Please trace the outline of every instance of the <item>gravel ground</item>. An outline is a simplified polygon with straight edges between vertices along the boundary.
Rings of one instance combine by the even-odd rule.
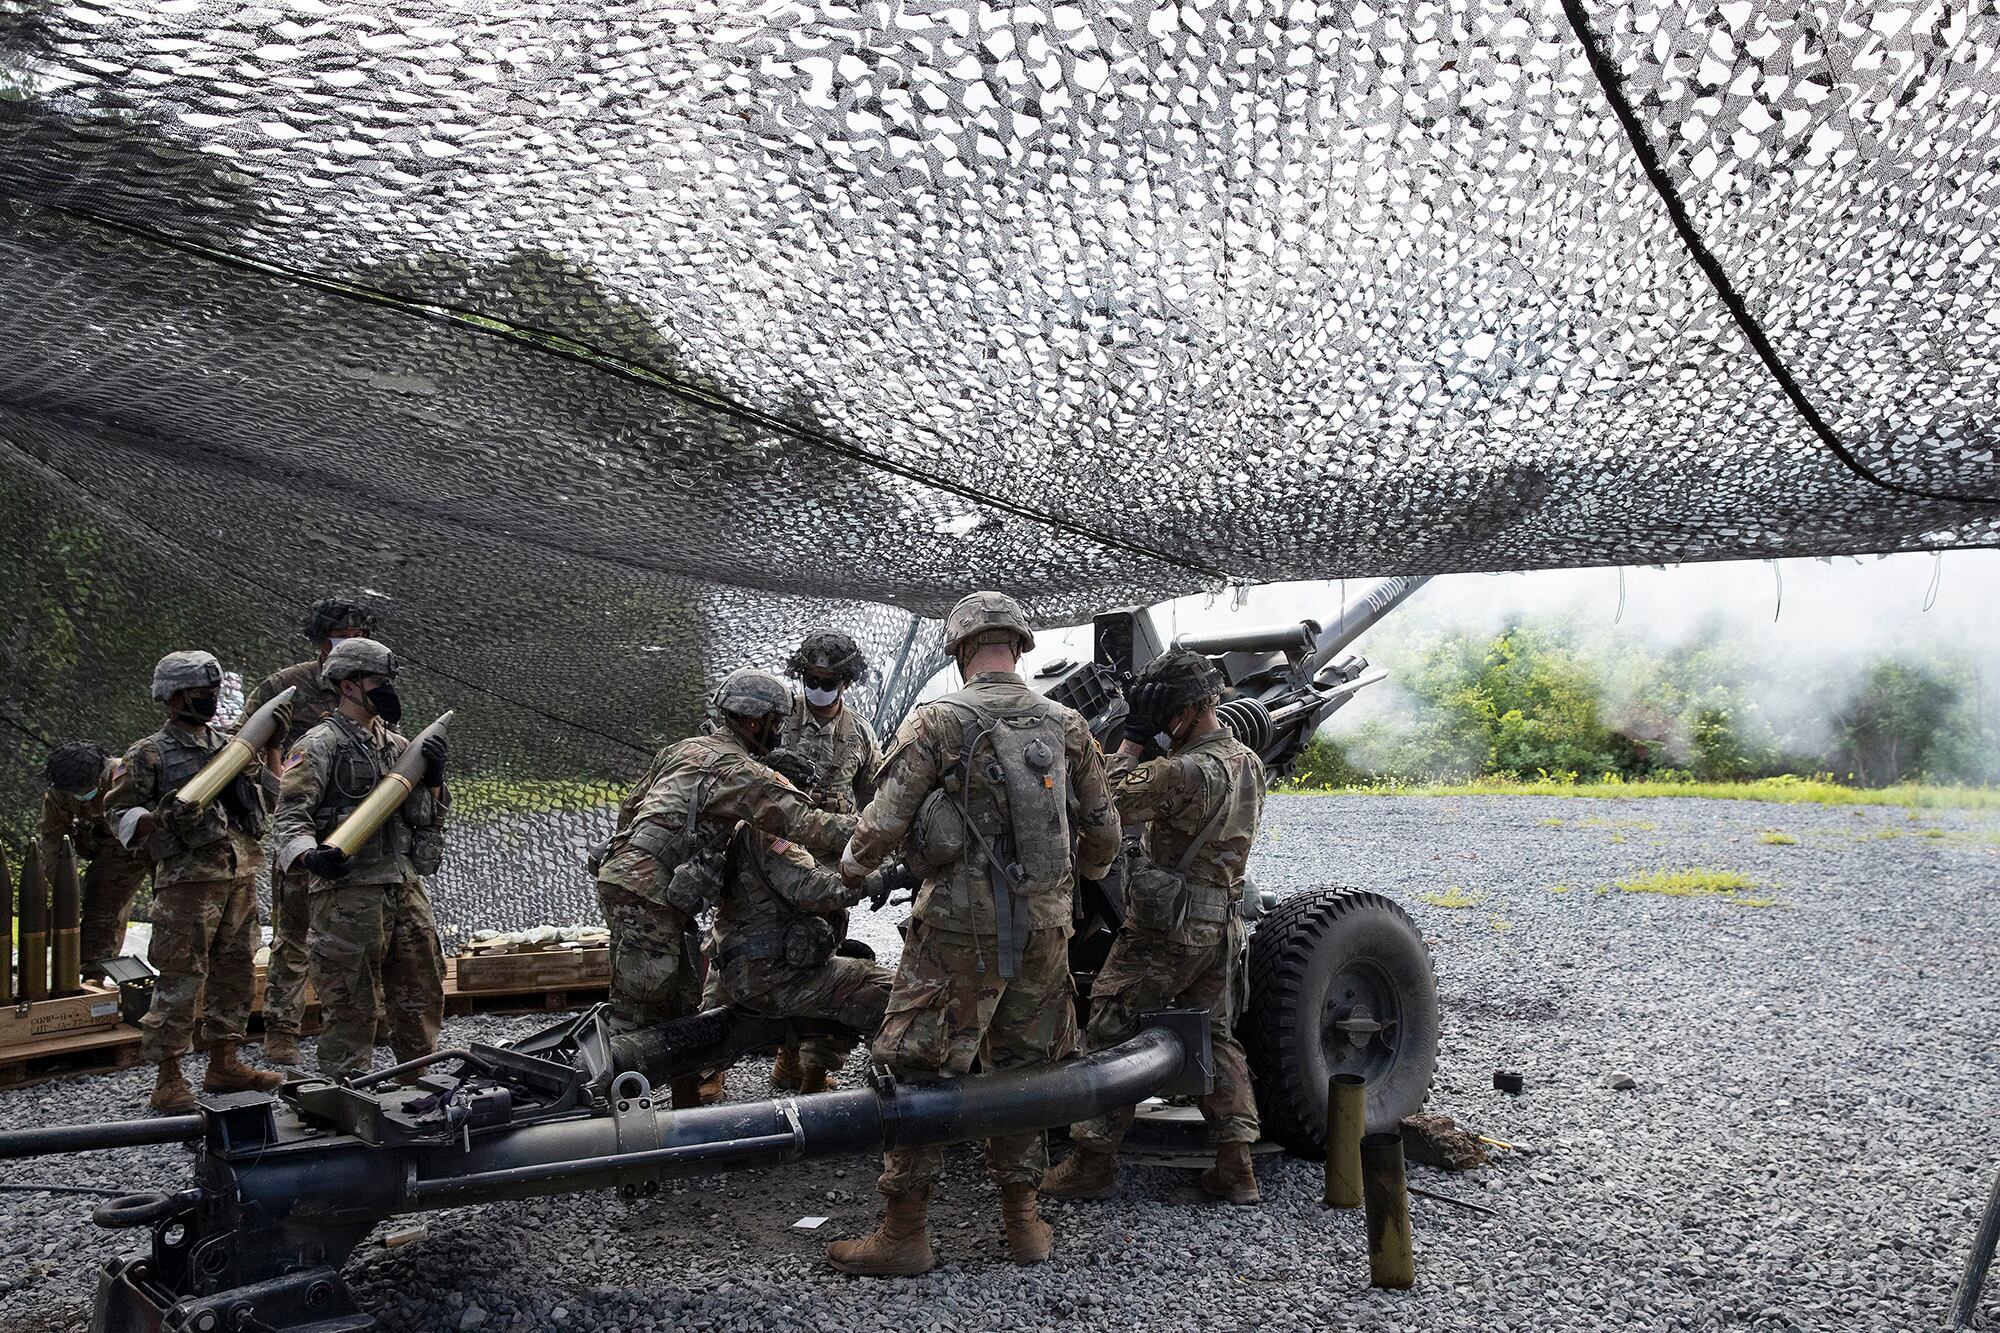
[[[1413,1167],[1412,1182],[1483,1201],[1498,1218],[1413,1198],[1419,1281],[1409,1293],[1371,1292],[1360,1216],[1320,1211],[1317,1163],[1260,1157],[1264,1204],[1237,1210],[1202,1204],[1186,1170],[1133,1168],[1117,1201],[1049,1206],[1059,1237],[1055,1262],[1020,1270],[1003,1259],[995,1196],[968,1149],[953,1151],[934,1217],[943,1267],[918,1280],[849,1280],[819,1263],[820,1244],[873,1223],[872,1162],[856,1160],[692,1180],[642,1205],[599,1194],[436,1214],[422,1243],[389,1249],[371,1240],[347,1267],[356,1289],[389,1329],[909,1329],[1411,1330],[1714,1329],[1914,1330],[1940,1327],[1994,1170],[2000,1085],[2000,817],[1976,814],[1676,800],[1274,798],[1255,872],[1279,891],[1324,883],[1366,884],[1398,899],[1428,934],[1442,980],[1446,1042],[1432,1104],[1486,1134],[1539,1149],[1461,1177]],[[82,1328],[95,1265],[124,1242],[90,1228],[83,1199],[0,1193],[0,1329]],[[135,1114],[148,1084],[140,1072],[0,1093],[0,1123],[19,1125]],[[183,1178],[170,1154],[135,1150],[0,1169],[0,1180],[171,1189]],[[1699,868],[1746,872],[1772,907],[1595,889],[1638,871]],[[533,1030],[534,1019],[452,1021],[447,1038],[497,1038]],[[769,1064],[751,1060],[731,1075],[732,1095],[758,1096]],[[1490,1073],[1501,1065],[1525,1071],[1523,1096],[1492,1092]],[[2000,1328],[2000,1278],[1986,1296],[1982,1326]],[[863,916],[880,946],[894,943],[890,923]],[[832,1218],[816,1233],[792,1228],[807,1213]],[[1607,1087],[1612,1072],[1629,1071],[1636,1088]]]

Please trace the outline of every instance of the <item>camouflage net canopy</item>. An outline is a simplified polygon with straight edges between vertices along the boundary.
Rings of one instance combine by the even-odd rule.
[[[0,0],[0,479],[5,481],[4,820],[19,835],[48,738],[87,733],[121,745],[150,726],[145,673],[162,650],[202,644],[251,677],[295,658],[301,604],[331,592],[377,603],[385,636],[417,663],[412,716],[461,707],[462,837],[438,888],[451,923],[500,926],[588,914],[587,886],[569,858],[658,738],[691,726],[703,684],[739,662],[777,666],[804,630],[825,623],[854,631],[877,669],[865,702],[893,721],[936,660],[935,616],[969,585],[1006,587],[1048,622],[1234,581],[1977,546],[2000,538],[1993,215],[2000,206],[2000,19],[1993,5],[1291,3],[694,3]]]

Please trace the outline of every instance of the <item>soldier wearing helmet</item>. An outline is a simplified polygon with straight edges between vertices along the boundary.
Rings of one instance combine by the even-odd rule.
[[[265,678],[250,695],[241,714],[246,719],[285,688],[294,688],[291,724],[274,737],[265,761],[275,772],[283,755],[290,753],[309,731],[337,709],[337,693],[321,679],[321,667],[335,643],[347,638],[374,636],[376,618],[364,604],[337,598],[323,598],[311,604],[301,624],[302,634],[315,650],[315,657],[287,666]],[[304,1010],[310,919],[309,874],[273,868],[271,876],[273,930],[266,976],[264,1055],[271,1062],[296,1065],[300,1059],[298,1037]]]
[[[1092,985],[1085,1051],[1104,1050],[1136,1035],[1145,1012],[1199,1006],[1210,1011],[1216,1086],[1199,1104],[1216,1146],[1216,1163],[1200,1177],[1204,1192],[1233,1204],[1257,1203],[1260,1194],[1248,1151],[1260,1134],[1245,1052],[1235,1036],[1247,941],[1240,911],[1248,857],[1258,831],[1267,777],[1262,762],[1217,719],[1222,678],[1206,657],[1176,649],[1149,663],[1129,691],[1125,738],[1108,768],[1122,822],[1145,831],[1145,847],[1127,864],[1124,922]],[[1116,1192],[1115,1154],[1135,1115],[1130,1107],[1072,1127],[1073,1152],[1043,1183],[1053,1198],[1099,1199]]]
[[[1104,760],[1082,716],[1033,692],[1016,670],[1035,638],[1017,602],[995,591],[962,598],[947,617],[945,646],[964,677],[964,688],[918,707],[898,731],[884,759],[877,788],[843,857],[842,870],[852,882],[902,849],[924,876],[885,1020],[871,1054],[901,1078],[925,1079],[966,1074],[977,1055],[989,1072],[1044,1064],[1067,1054],[1074,1044],[1074,1023],[1067,953],[1075,878],[1105,874],[1119,850],[1118,824],[1105,778]],[[885,1216],[873,1235],[830,1245],[829,1261],[846,1271],[875,1276],[924,1272],[935,1264],[927,1229],[928,1201],[943,1158],[936,1147],[888,1150],[878,1188],[885,1197]],[[1007,1244],[1016,1263],[1040,1263],[1052,1250],[1052,1233],[1035,1208],[1046,1160],[1046,1136],[1036,1132],[989,1139],[984,1150],[988,1172],[1000,1187]]]
[[[689,943],[696,917],[715,904],[721,890],[721,854],[741,822],[765,836],[788,840],[823,854],[839,848],[852,830],[854,818],[816,810],[793,784],[760,761],[776,744],[791,706],[790,690],[775,675],[746,667],[730,673],[710,698],[711,723],[704,732],[665,748],[621,808],[615,833],[595,861],[599,902],[612,935],[610,1017],[614,1029],[625,1030],[657,1024],[692,1013],[700,993]],[[676,1088],[676,1103],[693,1098],[693,1087]]]
[[[196,1101],[180,1069],[180,1056],[190,1047],[198,1020],[209,1058],[204,1091],[270,1091],[280,1085],[283,1076],[245,1066],[237,1056],[250,1012],[259,921],[254,879],[263,860],[267,772],[257,760],[214,803],[199,807],[178,801],[178,792],[227,741],[210,723],[216,711],[223,672],[217,659],[206,651],[190,650],[166,654],[153,670],[152,695],[168,712],[162,729],[129,747],[104,799],[105,818],[123,848],[143,848],[153,862],[154,890],[150,960],[160,973],[142,1028],[142,1054],[158,1070],[150,1106],[169,1115],[195,1111]]]
[[[309,927],[308,972],[325,1020],[317,1056],[320,1073],[333,1080],[367,1071],[372,1057],[378,1014],[385,1016],[392,1052],[399,1063],[427,1054],[435,1048],[443,1017],[443,963],[425,878],[440,866],[449,793],[445,781],[449,750],[442,736],[429,737],[423,746],[424,772],[392,818],[352,856],[322,842],[367,796],[405,754],[411,742],[395,729],[404,709],[394,681],[401,669],[390,649],[370,637],[344,637],[333,643],[320,667],[321,682],[333,693],[336,708],[289,748],[284,763],[273,841],[278,867],[305,880]]]
[[[80,953],[86,977],[102,977],[102,961],[121,954],[132,902],[152,869],[152,859],[142,851],[127,849],[112,835],[103,818],[109,790],[122,771],[122,762],[93,741],[71,740],[58,745],[47,762],[39,828],[40,855],[44,867],[55,865],[63,838],[68,838],[76,855],[87,862],[81,881]]]
[[[800,683],[780,735],[783,750],[798,755],[815,778],[807,796],[821,809],[850,814],[858,812],[873,794],[880,758],[880,744],[868,719],[846,705],[846,691],[867,675],[868,662],[852,636],[836,630],[820,630],[809,634],[787,660],[787,672]],[[783,1091],[800,1089],[810,1064],[814,1089],[835,1086],[825,1069],[841,1048],[836,1042],[809,1041],[803,1061],[800,1046],[781,1047],[771,1073],[771,1087]],[[703,1008],[721,1002],[721,968],[711,966]],[[705,1104],[722,1098],[721,1070],[706,1078],[701,1088]],[[831,918],[839,936],[844,937],[847,923],[845,912]]]

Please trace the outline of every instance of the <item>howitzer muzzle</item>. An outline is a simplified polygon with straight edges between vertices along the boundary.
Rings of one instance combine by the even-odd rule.
[[[426,762],[421,748],[432,735],[443,735],[455,711],[449,710],[416,736],[396,764],[376,785],[363,800],[324,841],[324,845],[335,847],[350,858],[357,855],[416,788],[423,774]]]
[[[200,808],[210,805],[275,738],[277,731],[275,714],[294,697],[297,687],[287,687],[245,720],[237,731],[176,794],[180,802]]]

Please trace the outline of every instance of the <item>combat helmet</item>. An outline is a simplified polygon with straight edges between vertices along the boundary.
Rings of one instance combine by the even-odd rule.
[[[1018,641],[1022,653],[1034,649],[1036,639],[1021,607],[1011,596],[995,591],[978,591],[961,598],[946,617],[944,650],[948,655],[958,656],[962,649],[975,647],[991,642]]]
[[[803,677],[809,670],[839,677],[850,683],[858,682],[866,673],[868,664],[856,641],[846,633],[830,630],[821,630],[808,635],[787,661],[787,671],[795,677]]]
[[[302,624],[303,636],[313,642],[331,638],[335,630],[358,629],[361,637],[372,637],[375,630],[375,616],[366,605],[340,598],[324,598],[312,603]]]
[[[730,727],[757,753],[768,752],[776,743],[784,718],[789,715],[792,703],[790,689],[775,674],[756,668],[739,668],[728,675],[710,697],[710,708],[720,722]]]
[[[95,787],[100,781],[107,753],[99,744],[87,740],[67,740],[58,745],[49,756],[45,768],[45,778],[48,786],[64,792],[82,792]]]
[[[1190,706],[1202,705],[1220,699],[1224,685],[1221,674],[1208,658],[1192,651],[1175,648],[1154,659],[1137,674],[1133,685],[1151,689],[1163,712],[1170,715]]]
[[[323,684],[331,685],[341,680],[368,675],[378,675],[393,679],[398,673],[399,666],[393,653],[387,646],[372,638],[356,637],[336,641],[320,669],[320,678]]]
[[[222,677],[222,671],[218,660],[213,654],[199,650],[184,650],[169,653],[157,662],[152,676],[151,693],[154,700],[165,703],[178,691],[219,687]]]

